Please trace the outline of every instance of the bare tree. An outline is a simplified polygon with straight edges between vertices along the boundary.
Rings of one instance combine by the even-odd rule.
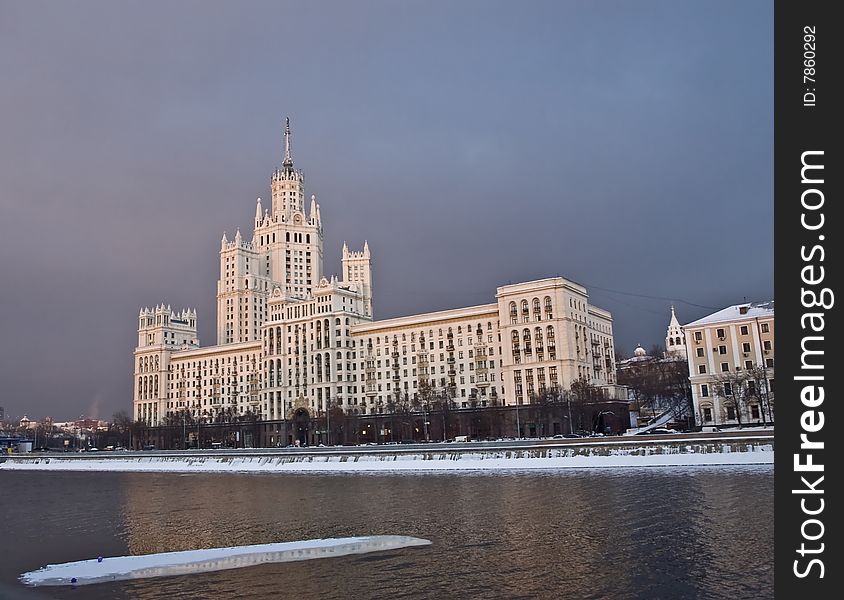
[[[719,374],[714,377],[712,386],[715,393],[723,399],[723,406],[727,410],[726,419],[730,421],[730,409],[732,408],[733,415],[740,428],[742,428],[745,409],[747,405],[747,378],[744,371],[727,371]]]

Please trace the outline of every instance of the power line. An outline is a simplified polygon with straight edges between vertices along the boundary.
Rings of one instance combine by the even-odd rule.
[[[606,292],[619,294],[636,297],[659,300],[664,300],[682,303],[694,307],[712,310],[716,310],[719,308],[694,303],[681,298],[676,298],[650,295],[627,292],[606,288],[583,282],[584,287],[600,290]]]

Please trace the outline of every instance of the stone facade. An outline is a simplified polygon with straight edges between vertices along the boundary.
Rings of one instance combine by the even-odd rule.
[[[220,276],[217,288],[217,346],[199,347],[195,310],[174,311],[166,305],[140,311],[135,361],[133,416],[153,426],[186,410],[192,417],[207,420],[250,414],[267,421],[290,420],[303,411],[312,416],[336,408],[350,414],[371,415],[387,410],[391,402],[425,402],[434,394],[451,398],[456,408],[527,404],[535,396],[553,388],[568,389],[578,378],[608,390],[613,398],[623,397],[616,385],[611,313],[591,305],[585,287],[561,277],[500,286],[490,304],[377,321],[373,321],[373,286],[371,253],[367,242],[359,252],[343,246],[341,276],[326,277],[323,264],[323,234],[320,207],[313,195],[307,214],[304,209],[304,175],[292,166],[289,121],[285,129],[284,160],[271,177],[272,208],[265,210],[258,198],[252,237],[247,241],[238,230],[231,242],[224,233],[220,250]]]
[[[706,426],[772,423],[774,416],[774,302],[748,303],[731,306],[683,326],[688,358],[690,380],[694,407],[698,424]]]

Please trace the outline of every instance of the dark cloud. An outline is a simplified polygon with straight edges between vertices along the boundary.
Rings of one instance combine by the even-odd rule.
[[[217,251],[222,230],[249,229],[256,196],[268,196],[269,173],[280,162],[282,117],[293,117],[295,163],[306,172],[308,193],[318,194],[326,227],[327,270],[337,271],[343,239],[355,248],[368,239],[375,257],[376,308],[379,318],[492,301],[496,285],[559,274],[599,288],[675,298],[710,307],[772,296],[772,8],[769,2],[635,2],[355,2],[1,3],[0,10],[0,316],[0,402],[12,416],[104,416],[129,407],[136,314],[141,305],[197,306],[203,344],[214,340]],[[618,349],[662,341],[671,302],[594,289],[591,300],[614,313]],[[679,319],[689,322],[707,311],[677,302]]]

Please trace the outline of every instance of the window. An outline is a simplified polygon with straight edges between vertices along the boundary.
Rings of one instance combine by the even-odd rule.
[[[720,355],[726,355],[727,353],[727,349],[725,345],[721,345],[718,347],[718,351]]]
[[[704,422],[712,422],[712,409],[708,407],[704,407],[706,408],[703,408],[703,418]]]
[[[722,362],[721,365],[721,372],[729,372],[729,364],[726,362]]]
[[[734,420],[735,418],[735,411],[734,407],[730,406],[726,408],[727,412],[727,419],[730,420]]]
[[[751,418],[759,420],[760,416],[759,406],[755,404],[750,406],[751,412]]]
[[[772,345],[770,340],[765,340],[763,345],[764,349],[764,350],[769,352],[772,348]]]
[[[766,367],[771,368],[775,367],[774,366],[774,360],[770,358],[769,358],[765,360],[766,366]]]
[[[704,349],[702,348],[698,348],[697,347],[696,352],[697,357],[704,357]]]
[[[709,388],[707,384],[701,384],[701,396],[704,397],[709,397]]]
[[[743,342],[742,348],[743,352],[747,353],[751,352],[751,346],[749,342],[745,342],[744,344]]]
[[[769,333],[769,324],[765,323],[764,323],[762,324],[761,325],[761,332],[764,333]]]
[[[698,366],[699,374],[706,374],[706,365],[701,364],[701,365]]]
[[[748,326],[744,325],[740,327],[740,334],[744,336],[744,335],[748,335]]]
[[[748,370],[752,370],[753,368],[753,362],[750,360],[746,361],[745,362],[745,368]]]
[[[724,396],[728,397],[732,396],[732,386],[730,382],[725,382],[723,385]]]
[[[700,331],[695,331],[694,334],[694,339],[698,342],[702,341],[702,332]]]

